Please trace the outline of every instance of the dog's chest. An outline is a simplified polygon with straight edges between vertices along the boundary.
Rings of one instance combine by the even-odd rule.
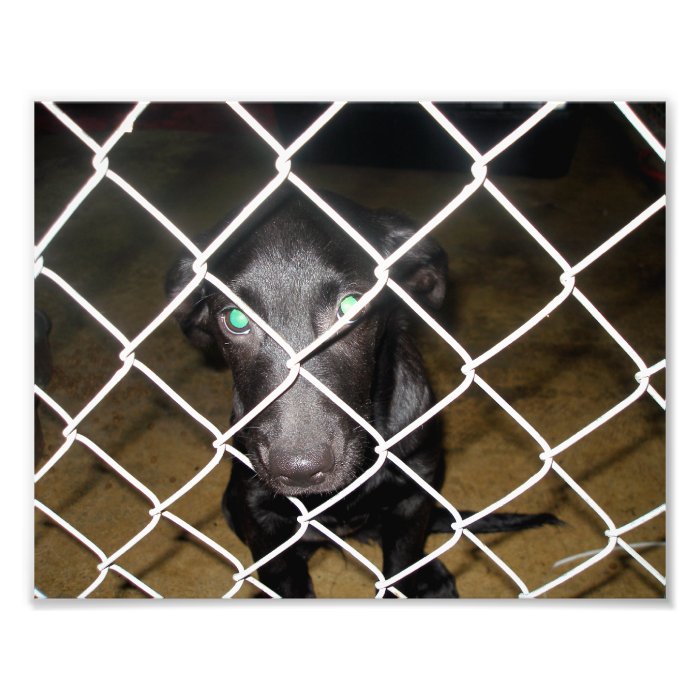
[[[341,520],[337,518],[323,516],[319,518],[320,522],[340,538],[351,536],[363,529],[370,519],[369,513],[361,513],[349,518]],[[328,537],[310,524],[302,537],[302,541],[328,543]]]

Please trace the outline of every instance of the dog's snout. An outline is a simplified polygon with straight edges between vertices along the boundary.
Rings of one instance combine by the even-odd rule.
[[[282,446],[270,448],[267,467],[269,474],[278,479],[285,485],[297,487],[307,487],[321,485],[334,467],[335,459],[330,445],[318,445],[301,450],[287,449]]]

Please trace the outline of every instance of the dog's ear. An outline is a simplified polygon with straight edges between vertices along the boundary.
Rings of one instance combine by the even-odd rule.
[[[444,300],[447,282],[447,256],[444,249],[429,235],[422,239],[405,253],[391,268],[390,275],[407,291],[432,309],[439,309]],[[386,233],[381,243],[381,251],[385,258],[403,245],[417,230],[411,221],[401,215],[381,209],[378,213]]]
[[[433,309],[438,309],[444,301],[447,282],[447,255],[433,237],[428,235],[412,247],[391,267],[390,276],[420,302]],[[393,253],[415,233],[417,228],[412,220],[400,212],[389,209],[368,209],[334,193],[322,191],[323,198],[363,235],[369,240],[372,244],[385,258]]]
[[[202,283],[186,297],[173,313],[183,332],[193,345],[205,351],[213,350],[215,346],[214,338],[209,329],[209,308],[206,300],[207,296],[205,283]],[[183,290],[194,276],[192,269],[193,258],[187,257],[177,261],[170,269],[167,274],[165,288],[167,297],[171,300]]]

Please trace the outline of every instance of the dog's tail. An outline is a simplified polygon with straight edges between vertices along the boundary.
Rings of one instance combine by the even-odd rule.
[[[549,513],[526,514],[504,512],[500,513],[496,512],[486,515],[468,526],[469,531],[475,534],[506,532],[515,531],[547,525],[561,525],[565,523]],[[454,521],[449,512],[445,508],[436,507],[433,511],[429,528],[431,533],[450,533],[454,531],[452,527]],[[477,511],[459,511],[461,519],[466,519],[472,516]]]

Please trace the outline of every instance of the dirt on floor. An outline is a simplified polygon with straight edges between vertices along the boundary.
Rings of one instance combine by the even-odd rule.
[[[551,511],[566,524],[509,534],[484,535],[479,538],[534,591],[607,546],[607,523],[576,491],[582,488],[618,527],[666,502],[665,412],[647,392],[619,414],[556,456],[556,463],[573,482],[552,470],[505,508],[522,512]],[[535,327],[479,367],[478,376],[521,415],[553,447],[630,396],[637,387],[635,363],[573,295]],[[449,254],[450,272],[447,303],[435,317],[474,358],[481,355],[536,314],[562,290],[559,267],[526,230],[483,187],[432,233]],[[180,243],[114,183],[105,179],[77,210],[45,252],[43,265],[62,277],[129,338],[135,337],[165,307],[164,275],[182,249]],[[639,135],[603,110],[583,109],[580,134],[569,173],[552,179],[490,174],[496,186],[571,264],[578,262],[660,197],[659,185],[644,175],[636,156],[643,151]],[[274,176],[274,153],[254,134],[234,120],[232,133],[134,129],[110,155],[110,165],[185,232],[194,235],[250,199]],[[134,367],[79,424],[79,432],[163,500],[207,466],[213,456],[212,436]],[[442,494],[457,507],[478,510],[505,496],[542,469],[540,445],[482,388],[474,384],[441,413],[448,473]],[[649,367],[665,358],[665,219],[661,211],[578,275],[575,284]],[[36,485],[36,498],[109,555],[149,525],[151,502],[110,464],[77,439]],[[50,318],[53,371],[46,391],[71,416],[76,416],[121,367],[119,343],[46,275],[37,277],[35,305]],[[164,597],[222,597],[233,586],[231,562],[163,516],[153,530],[118,559],[118,565]],[[471,174],[430,170],[302,164],[294,169],[313,187],[334,190],[367,205],[404,210],[422,225],[471,181]],[[136,356],[222,432],[229,426],[231,375],[211,368],[183,337],[174,320],[168,318],[137,350]],[[78,596],[96,579],[99,560],[94,552],[37,508],[35,526],[35,587],[49,598]],[[36,219],[37,241],[92,172],[90,152],[69,133],[38,134],[36,145]],[[664,586],[621,548],[547,593],[545,597],[664,598]],[[169,510],[249,566],[250,553],[226,525],[219,506],[230,468],[227,457]],[[521,592],[513,580],[480,549],[465,537],[440,557],[455,576],[460,596],[467,598],[513,598]],[[318,597],[365,598],[376,595],[374,575],[341,549],[320,549],[309,564]],[[462,383],[461,360],[429,327],[416,318],[415,329],[438,400]],[[624,536],[655,569],[665,576],[665,517],[660,514]],[[37,471],[62,447],[65,422],[42,402],[37,407],[45,442]],[[113,570],[90,595],[101,598],[145,597],[144,591]],[[379,546],[348,540],[362,554],[381,568]],[[665,396],[664,371],[652,375],[651,386]],[[258,588],[246,582],[235,597],[255,597]],[[448,536],[432,535],[426,551],[436,549]]]

